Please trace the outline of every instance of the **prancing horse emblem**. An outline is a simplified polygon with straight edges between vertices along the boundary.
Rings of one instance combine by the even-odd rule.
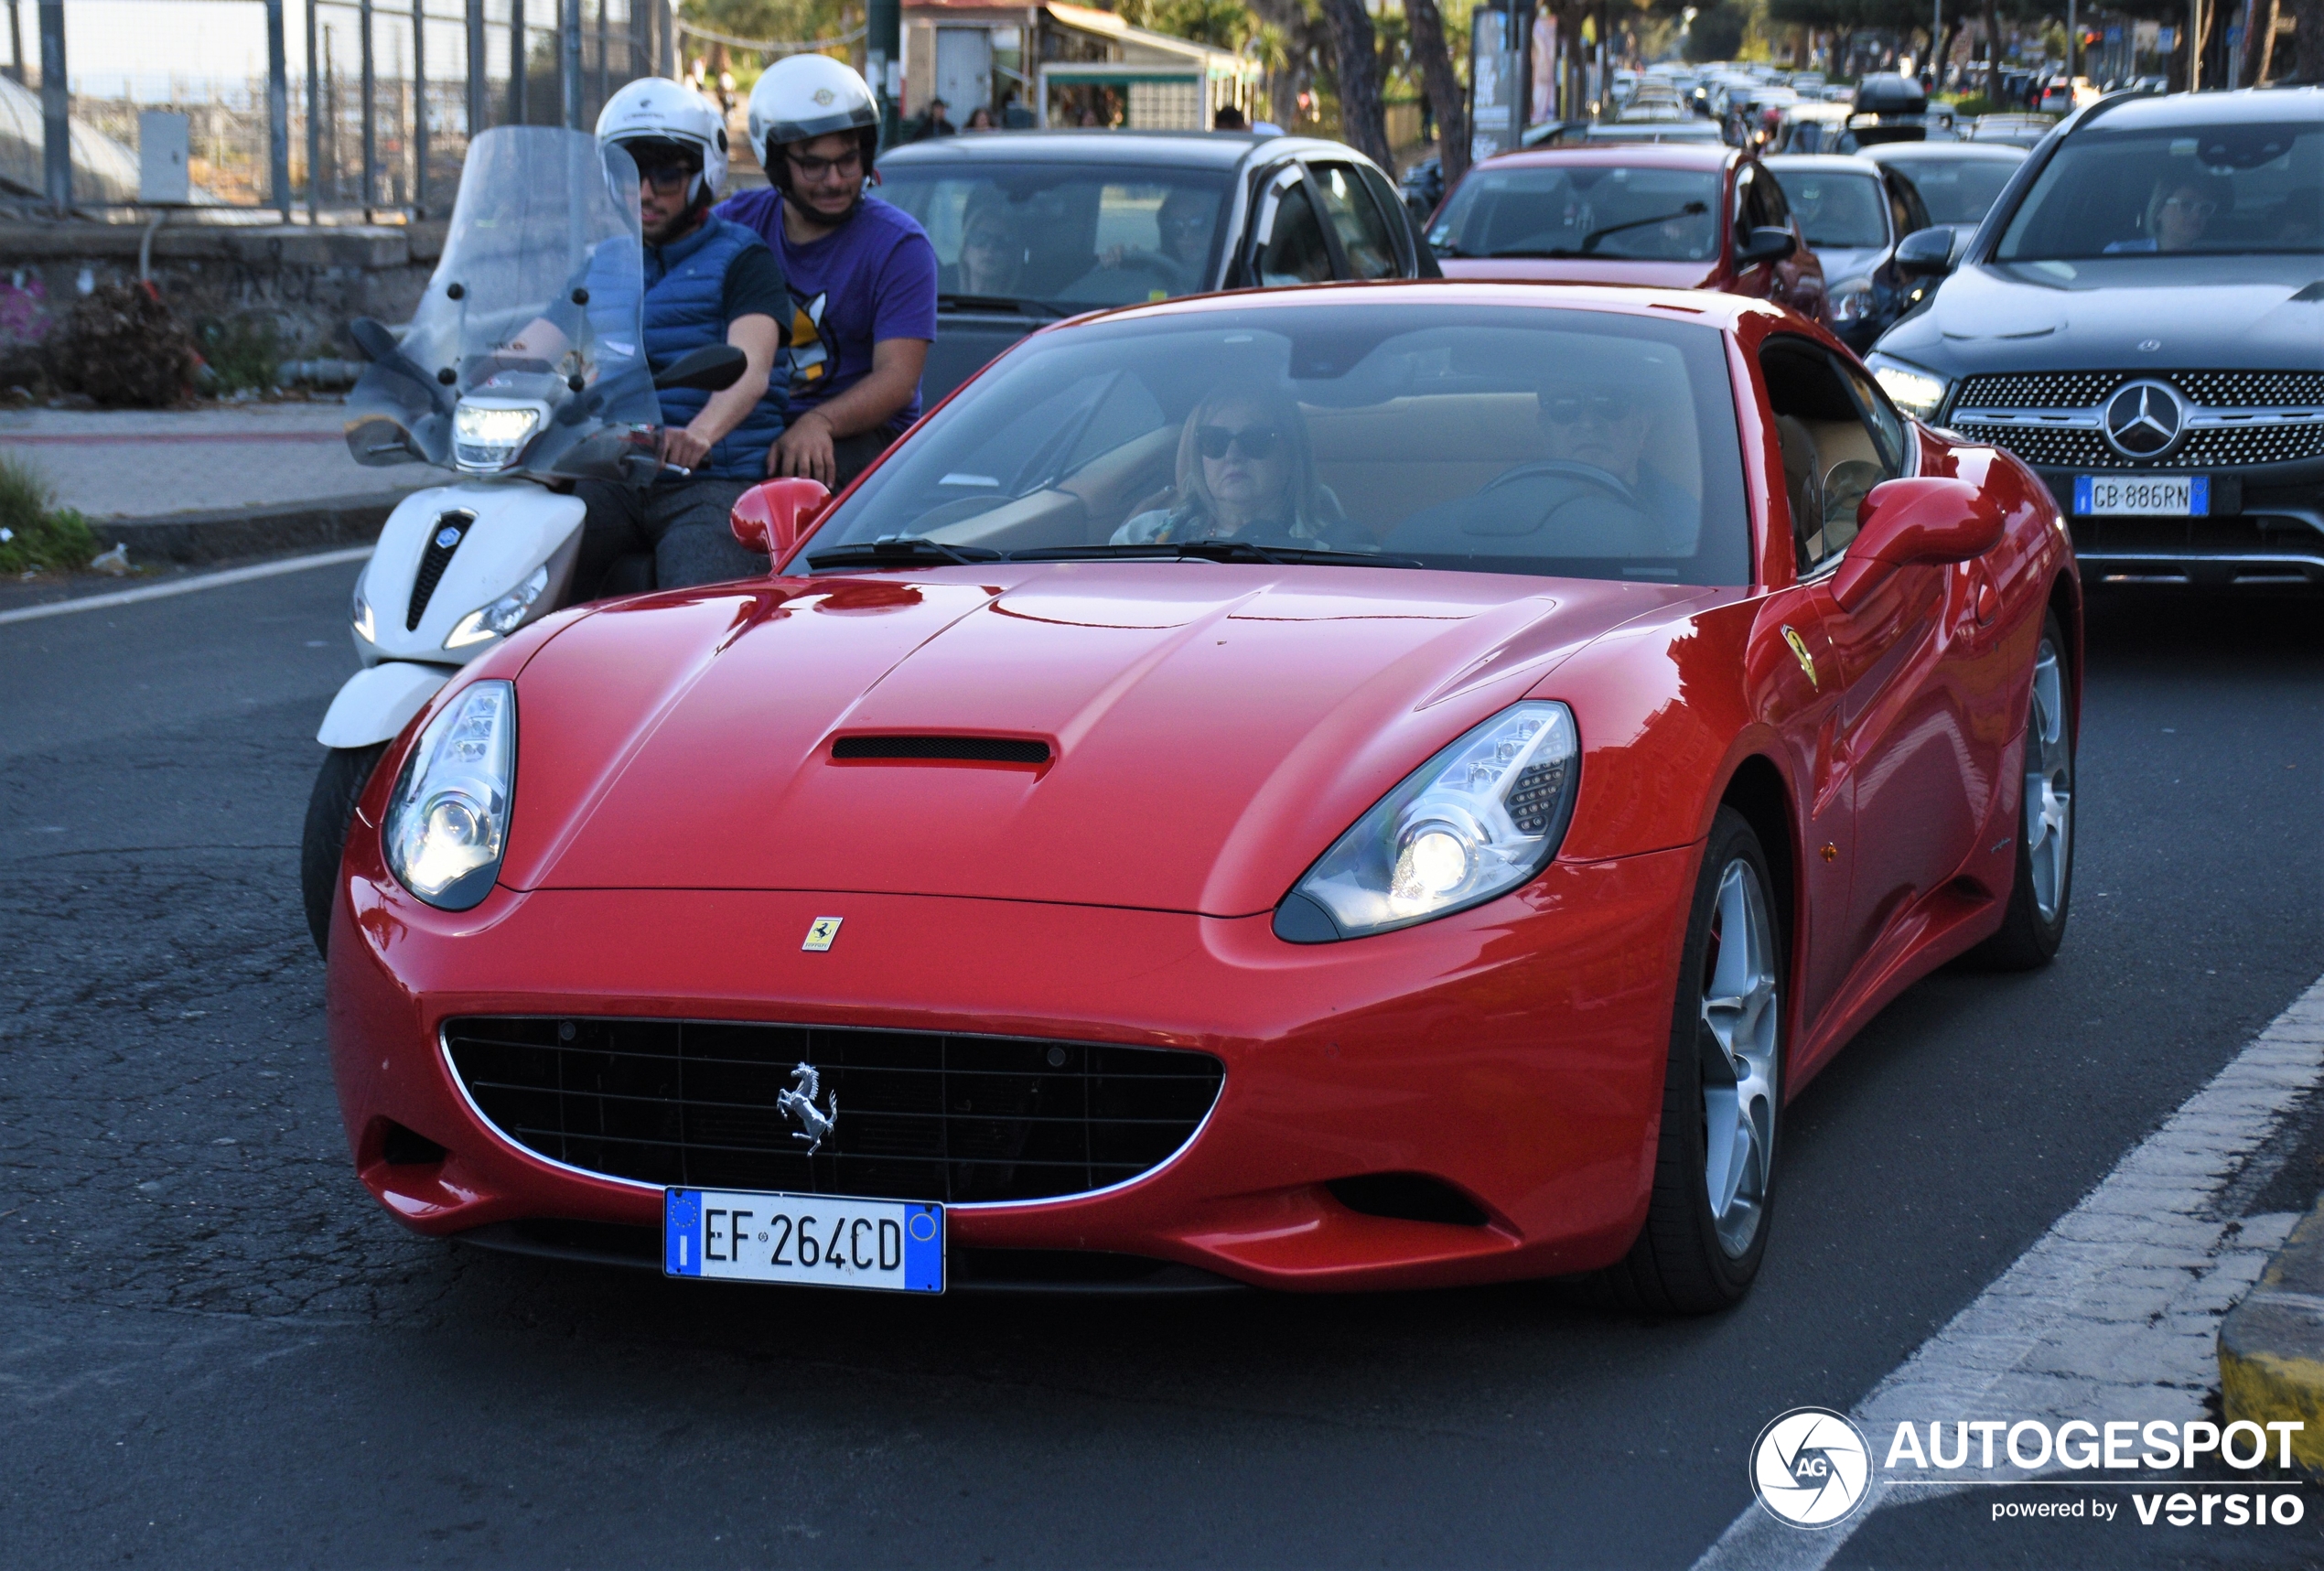
[[[1813,656],[1802,636],[1791,626],[1785,625],[1781,628],[1781,635],[1792,651],[1798,662],[1813,686],[1821,689]]]
[[[809,1157],[814,1155],[823,1141],[834,1131],[837,1111],[836,1090],[829,1094],[827,1109],[817,1109],[814,1099],[820,1094],[819,1073],[812,1064],[802,1062],[793,1070],[791,1079],[800,1083],[778,1095],[779,1112],[797,1119],[802,1127],[792,1137],[810,1140]]]

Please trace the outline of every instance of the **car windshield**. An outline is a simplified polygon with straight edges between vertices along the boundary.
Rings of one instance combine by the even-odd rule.
[[[1908,180],[1921,198],[1932,224],[1974,224],[1981,221],[2017,167],[2017,161],[1999,159],[1919,157],[1896,161],[1888,166]]]
[[[2180,253],[2213,254],[2324,252],[2324,126],[2311,123],[2109,130],[2102,122],[2060,146],[2010,219],[1995,257],[2005,263]]]
[[[1417,290],[1372,299],[1263,304],[1103,322],[1028,339],[943,409],[872,474],[808,543],[809,565],[861,567],[878,551],[963,559],[1275,554],[1479,571],[1713,585],[1749,582],[1748,515],[1723,336],[1711,326],[1556,308],[1433,301]]]
[[[1479,168],[1460,184],[1429,234],[1430,242],[1441,254],[1469,257],[1598,257],[1631,260],[1704,261],[1713,256],[1717,238],[1720,177],[1713,172],[1660,167],[1576,164],[1544,167]]]
[[[1777,171],[1777,178],[1811,247],[1846,249],[1879,247],[1888,242],[1884,211],[1886,196],[1877,178],[1868,175],[1792,168]]]
[[[927,231],[939,258],[939,294],[956,298],[1035,303],[1071,312],[1196,292],[1208,287],[1214,274],[1230,183],[1225,171],[1052,163],[963,163],[947,157],[940,163],[887,165],[879,195],[913,215]]]

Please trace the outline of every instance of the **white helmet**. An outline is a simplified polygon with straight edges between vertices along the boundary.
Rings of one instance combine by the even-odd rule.
[[[798,54],[783,58],[767,69],[755,86],[748,102],[748,131],[753,149],[759,154],[769,173],[780,186],[778,146],[834,133],[854,130],[862,133],[866,172],[877,155],[880,108],[864,78],[845,63],[821,54]]]
[[[677,82],[662,78],[641,78],[626,84],[606,102],[595,132],[600,145],[630,147],[639,143],[667,143],[698,154],[703,170],[689,196],[692,203],[707,203],[724,188],[728,165],[726,131],[720,112],[704,96]]]

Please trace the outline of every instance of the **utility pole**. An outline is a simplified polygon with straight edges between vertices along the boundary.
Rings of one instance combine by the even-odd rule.
[[[377,162],[375,111],[376,81],[373,45],[373,0],[360,0],[360,118],[362,170],[361,207],[365,222],[373,222],[377,187]]]
[[[487,49],[483,0],[466,0],[465,17],[467,42],[467,136],[471,141],[486,128],[489,116],[489,80],[487,70]]]
[[[412,131],[414,148],[414,218],[424,219],[427,214],[427,164],[430,141],[425,65],[425,19],[423,0],[413,0],[413,80],[414,109]]]
[[[899,101],[902,85],[900,0],[867,0],[866,41],[867,73],[872,88],[881,105],[883,145],[893,145],[900,135]]]
[[[39,0],[38,11],[41,59],[45,187],[49,204],[60,217],[69,215],[72,206],[72,174],[70,140],[69,104],[63,0]]]
[[[305,13],[306,35],[307,139],[307,205],[310,225],[319,223],[320,145],[321,127],[321,61],[317,0],[306,0]]]
[[[274,206],[280,210],[285,223],[292,222],[294,205],[289,169],[289,136],[285,23],[283,0],[266,0],[268,58],[268,113],[270,184]]]
[[[568,129],[580,128],[582,88],[581,72],[581,0],[560,0],[558,15],[558,74],[561,124]]]
[[[524,16],[524,0],[511,0],[511,64],[509,124],[521,124],[527,123],[528,113],[526,97],[526,29]]]

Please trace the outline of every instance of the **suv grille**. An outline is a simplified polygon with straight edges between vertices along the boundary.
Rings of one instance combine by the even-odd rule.
[[[2296,461],[2324,456],[2324,373],[2294,371],[2177,371],[2158,374],[2195,404],[2194,419],[2231,423],[2193,425],[2179,446],[2160,460],[2133,460],[2114,450],[2095,427],[2094,421],[2106,398],[2125,382],[2156,373],[2120,371],[1989,374],[1965,378],[1952,401],[1952,426],[1972,440],[2003,446],[2034,466],[2087,470],[2152,467],[2168,469],[2224,468]],[[2055,418],[2072,411],[2090,425],[1974,419],[1983,411],[2041,411]]]
[[[447,1021],[443,1036],[453,1068],[477,1106],[508,1139],[545,1157],[597,1174],[652,1184],[827,1193],[948,1202],[1028,1200],[1082,1193],[1134,1178],[1161,1164],[1187,1143],[1214,1103],[1224,1077],[1220,1060],[1201,1052],[981,1036],[753,1024],[603,1018],[473,1017]],[[817,1109],[838,1108],[834,1125],[812,1157],[799,1121],[778,1104],[802,1063],[818,1071]]]

